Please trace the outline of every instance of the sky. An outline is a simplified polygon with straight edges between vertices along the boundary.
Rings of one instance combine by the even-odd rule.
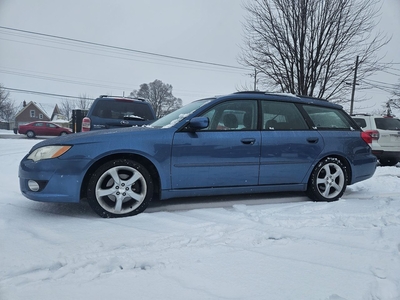
[[[103,1],[89,0],[54,1],[50,0],[0,0],[0,26],[32,32],[28,33],[0,28],[0,82],[3,86],[14,89],[77,97],[83,95],[93,98],[103,94],[116,95],[127,95],[142,84],[158,79],[173,86],[173,95],[182,99],[184,104],[201,98],[234,92],[243,87],[253,85],[252,70],[243,67],[237,62],[243,45],[244,0],[151,0],[107,0]],[[376,84],[390,86],[397,84],[400,77],[400,0],[384,0],[378,29],[393,37],[381,54],[385,56],[382,62],[394,62],[393,68],[372,77]],[[356,96],[369,99],[368,105],[362,104],[359,109],[372,110],[378,108],[392,96],[388,93],[378,89],[370,89],[365,92],[356,92]],[[24,100],[53,105],[64,98],[13,91],[10,96],[19,104]],[[87,44],[34,34],[38,33],[93,43]],[[101,47],[95,43],[119,48]]]
[[[102,219],[85,204],[40,203],[26,199],[19,191],[18,168],[20,160],[39,139],[13,138],[0,138],[0,191],[0,300],[38,299],[43,300],[153,299],[172,300],[218,300],[222,299],[273,300],[303,299],[312,300],[370,300],[375,299],[400,300],[400,201],[399,196],[400,164],[392,167],[378,167],[373,177],[348,187],[342,198],[335,202],[313,202],[301,193],[277,194],[174,200],[154,202],[139,216],[116,219]],[[0,129],[0,135],[9,132]]]

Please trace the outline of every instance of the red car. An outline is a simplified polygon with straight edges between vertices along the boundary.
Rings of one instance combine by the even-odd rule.
[[[72,133],[72,130],[68,128],[60,126],[50,122],[40,121],[35,121],[37,122],[32,122],[24,125],[20,125],[18,128],[18,133],[22,134],[26,134],[28,138],[33,138],[36,136],[55,136],[64,135]]]

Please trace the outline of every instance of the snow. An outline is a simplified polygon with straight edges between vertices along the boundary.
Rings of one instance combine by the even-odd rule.
[[[0,199],[0,300],[37,299],[44,300],[83,299],[87,300],[110,299],[200,299],[274,299],[369,300],[376,299],[389,300],[400,299],[400,167],[378,167],[373,178],[349,187],[342,199],[332,203],[313,203],[300,193],[174,200],[155,203],[140,215],[121,219],[103,219],[94,214],[87,204],[59,204],[34,202],[23,197],[19,192],[18,173],[18,162],[38,140],[0,138],[0,187],[2,192]]]

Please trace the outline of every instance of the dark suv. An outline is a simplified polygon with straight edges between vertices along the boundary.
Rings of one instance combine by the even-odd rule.
[[[144,99],[140,98],[114,97],[112,96],[101,96],[96,99],[89,110],[87,115],[82,122],[82,131],[87,131],[101,129],[117,128],[121,127],[142,126],[153,122],[156,118],[155,113],[150,103]]]

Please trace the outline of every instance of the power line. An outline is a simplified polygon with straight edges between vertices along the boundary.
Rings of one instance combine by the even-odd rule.
[[[111,89],[128,89],[129,91],[129,88],[125,87],[108,85],[104,84],[86,82],[78,80],[64,79],[60,78],[56,78],[53,76],[36,75],[22,72],[7,70],[5,70],[0,67],[0,73],[3,73],[18,76],[34,78],[35,79],[39,79],[52,81],[66,83],[75,84],[80,85],[97,87]]]
[[[370,82],[374,80],[372,80],[366,81],[368,80],[362,80],[362,82],[368,85],[373,88],[380,89],[378,90],[384,91],[388,93],[393,93],[395,86],[388,86],[383,83],[380,83],[379,85],[379,80],[377,84],[377,81],[372,82]]]
[[[5,87],[3,85],[3,89],[10,91],[25,93],[31,94],[42,95],[46,96],[59,97],[73,99],[80,99],[81,97],[67,95],[50,93],[44,92],[35,91],[29,90],[20,89]],[[90,100],[94,100],[96,99],[90,98],[86,98],[86,97],[84,98]]]
[[[110,45],[88,41],[65,37],[37,32],[19,29],[9,27],[1,26],[0,25],[0,29],[3,29],[11,31],[24,33],[39,36],[68,41],[73,42],[100,47],[108,48],[110,49],[119,50],[136,53],[143,54],[151,56],[159,57],[176,60],[207,65],[236,69],[243,70],[248,70],[246,68],[228,65],[198,60],[184,58],[180,57],[161,54],[145,51]]]

